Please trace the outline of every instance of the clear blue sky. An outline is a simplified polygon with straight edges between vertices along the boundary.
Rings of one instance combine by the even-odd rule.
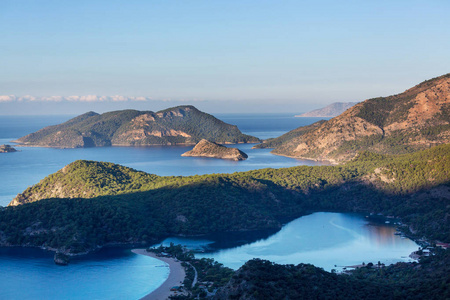
[[[450,0],[334,1],[283,1],[245,0],[207,1],[173,0],[124,1],[0,0],[0,95],[31,95],[36,97],[86,95],[148,97],[154,100],[117,102],[111,101],[93,102],[66,101],[35,104],[25,101],[0,101],[0,114],[33,113],[84,112],[92,107],[98,111],[124,107],[155,110],[183,103],[193,104],[209,112],[302,112],[338,101],[360,101],[368,98],[398,93],[424,80],[450,72]]]

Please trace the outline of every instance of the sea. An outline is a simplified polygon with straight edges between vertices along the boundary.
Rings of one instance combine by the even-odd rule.
[[[198,257],[210,257],[235,270],[248,260],[256,257],[284,264],[312,263],[327,270],[340,269],[346,266],[378,261],[388,264],[400,261],[410,261],[408,255],[419,247],[415,242],[394,234],[396,228],[392,224],[374,223],[363,215],[340,213],[321,212],[299,218],[287,224],[278,232],[266,231],[247,233],[227,233],[210,236],[190,238],[170,237],[161,244],[178,243],[195,250]],[[24,248],[0,248],[0,299],[138,299],[156,289],[168,277],[169,271],[167,264],[150,257],[135,254],[126,248],[105,248],[95,253],[74,258],[68,266],[56,266],[53,261],[53,254],[40,249]],[[5,206],[19,193],[70,163],[79,159],[113,162],[160,176],[230,173],[265,168],[282,168],[303,165],[323,165],[321,162],[288,158],[271,154],[269,149],[251,149],[253,144],[232,145],[248,154],[249,158],[245,161],[237,162],[208,158],[181,157],[182,153],[191,150],[193,146],[111,147],[97,148],[59,149],[36,147],[16,147],[20,152],[0,154],[0,205]],[[239,127],[242,132],[263,139],[277,137],[293,129],[317,122],[320,118],[297,118],[289,114],[215,114],[219,119]],[[54,116],[0,116],[0,144],[15,145],[11,141],[47,126],[58,124],[74,117],[69,115]]]

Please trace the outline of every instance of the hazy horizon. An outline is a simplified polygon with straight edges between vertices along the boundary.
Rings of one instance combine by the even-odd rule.
[[[0,115],[31,114],[77,114],[92,110],[101,112],[127,108],[153,111],[184,104],[191,104],[208,113],[288,113],[297,114],[320,108],[335,102],[357,102],[376,97],[397,94],[423,81],[448,73],[450,69],[450,41],[448,37],[450,2],[441,0],[423,1],[414,0],[365,2],[355,1],[339,2],[328,0],[310,2],[300,1],[156,1],[75,1],[30,0],[16,1],[4,0],[0,5],[0,31],[2,35],[0,51],[0,111]]]

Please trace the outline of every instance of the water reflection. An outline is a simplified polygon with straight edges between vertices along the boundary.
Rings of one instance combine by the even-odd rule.
[[[299,218],[287,224],[280,231],[248,243],[243,242],[242,236],[229,234],[227,242],[215,243],[215,239],[212,235],[208,240],[190,239],[185,239],[180,243],[188,246],[195,244],[196,248],[206,252],[195,255],[199,257],[211,257],[229,267],[236,269],[252,258],[261,258],[284,264],[311,263],[326,270],[369,262],[390,264],[400,261],[409,261],[408,255],[413,251],[417,250],[418,245],[410,240],[394,235],[395,228],[390,225],[369,223],[363,216],[355,214],[333,213],[320,212]],[[227,245],[234,244],[238,246],[219,249],[211,245]],[[169,239],[163,242],[167,245],[171,241],[175,243],[176,239]]]

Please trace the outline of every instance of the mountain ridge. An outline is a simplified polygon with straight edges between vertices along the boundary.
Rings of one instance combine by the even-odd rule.
[[[316,109],[299,115],[295,115],[295,117],[314,117],[329,118],[337,116],[344,112],[344,111],[358,103],[359,102],[335,102],[322,108]]]
[[[284,141],[281,145],[276,145],[272,153],[274,154],[305,159],[324,160],[339,162],[350,160],[361,150],[367,150],[379,153],[394,154],[407,153],[437,145],[450,142],[450,73],[423,82],[397,95],[368,99],[353,106],[340,115],[325,122],[318,127],[303,134]]]

